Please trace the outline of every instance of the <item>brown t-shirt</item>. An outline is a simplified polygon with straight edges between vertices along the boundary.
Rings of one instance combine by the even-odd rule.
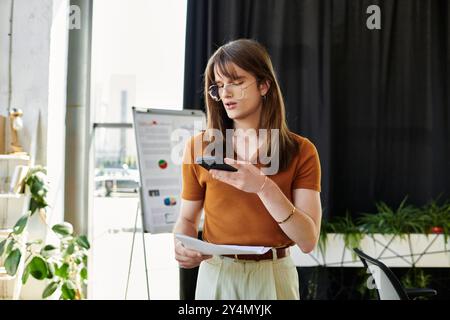
[[[203,241],[218,244],[266,246],[277,247],[293,245],[294,243],[282,230],[265,207],[256,193],[248,193],[223,182],[213,179],[208,171],[194,162],[194,158],[201,155],[201,150],[194,150],[194,142],[197,138],[201,146],[202,134],[200,133],[190,139],[188,146],[191,145],[191,164],[182,164],[182,198],[188,200],[204,200],[203,206],[205,217],[203,231]],[[294,134],[294,136],[300,145],[299,152],[293,159],[287,169],[269,177],[275,182],[290,201],[292,201],[292,194],[294,189],[305,188],[321,192],[321,168],[318,153],[313,143],[304,137]]]

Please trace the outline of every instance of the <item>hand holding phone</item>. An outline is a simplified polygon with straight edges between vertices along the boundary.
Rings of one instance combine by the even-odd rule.
[[[238,171],[238,169],[232,166],[225,163],[223,159],[212,156],[206,156],[202,157],[197,157],[195,161],[196,164],[198,164],[209,171],[211,169],[222,170],[227,171],[234,172]]]

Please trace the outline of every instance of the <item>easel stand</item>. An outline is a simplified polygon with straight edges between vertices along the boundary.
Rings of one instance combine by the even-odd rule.
[[[144,219],[143,212],[141,209],[140,201],[139,200],[138,204],[135,217],[135,221],[131,248],[130,258],[128,271],[126,288],[125,295],[125,300],[127,300],[128,290],[132,264],[134,250],[135,236],[136,238],[137,228],[137,224],[139,213],[140,211],[141,213],[142,229],[142,238],[144,258],[144,263],[146,280],[147,296],[148,300],[150,300],[150,294],[149,283],[148,270],[147,255],[145,241]]]

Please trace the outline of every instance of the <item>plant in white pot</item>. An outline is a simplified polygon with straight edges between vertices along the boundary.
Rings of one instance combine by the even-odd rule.
[[[74,234],[72,225],[66,222],[47,227],[58,236],[56,243],[46,243],[41,238],[30,242],[22,243],[21,235],[25,232],[30,217],[37,213],[41,216],[43,223],[47,224],[46,211],[48,204],[46,200],[48,186],[45,167],[34,167],[28,174],[25,180],[27,190],[31,195],[29,212],[19,219],[15,225],[12,232],[0,243],[0,258],[3,258],[5,269],[9,275],[15,276],[19,268],[20,263],[24,260],[24,268],[22,276],[22,284],[26,283],[30,276],[34,278],[48,283],[42,294],[42,298],[47,298],[58,292],[60,299],[83,299],[83,287],[87,282],[87,261],[90,244],[85,235],[78,236]]]

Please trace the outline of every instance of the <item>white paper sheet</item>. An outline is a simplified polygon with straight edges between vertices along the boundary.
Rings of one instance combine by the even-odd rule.
[[[263,254],[270,250],[272,247],[254,246],[248,246],[226,245],[218,245],[202,241],[195,238],[180,234],[175,234],[176,238],[181,241],[186,248],[198,251],[206,255],[217,255],[240,254]]]

